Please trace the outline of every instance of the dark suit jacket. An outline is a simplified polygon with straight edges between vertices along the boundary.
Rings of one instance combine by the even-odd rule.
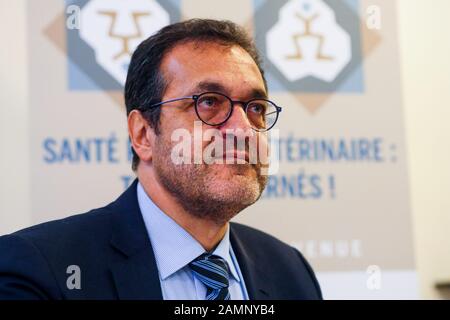
[[[34,226],[0,238],[0,299],[163,299],[156,262],[150,242],[137,201],[137,179],[118,199],[105,207],[93,210],[87,213]],[[230,240],[244,278],[250,299],[322,299],[320,287],[311,268],[300,252],[269,235],[246,226],[235,223],[230,223]],[[73,265],[80,266],[81,289],[68,289],[67,279],[75,274],[67,268]],[[73,276],[68,282],[73,283]]]

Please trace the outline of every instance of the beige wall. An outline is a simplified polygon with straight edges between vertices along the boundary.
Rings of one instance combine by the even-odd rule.
[[[25,0],[19,0],[11,1],[7,0],[0,0],[0,38],[2,42],[0,52],[0,186],[0,235],[31,224],[29,197],[29,145],[27,90],[26,37]]]
[[[450,20],[446,17],[450,12],[450,0],[398,0],[399,12],[405,111],[413,214],[417,263],[421,286],[421,295],[425,298],[435,298],[444,297],[433,288],[436,280],[450,279],[450,175],[450,145],[446,138],[450,136],[450,46],[449,38]],[[31,224],[30,207],[27,201],[30,189],[29,178],[29,139],[27,111],[26,45],[25,30],[26,26],[25,11],[25,0],[0,0],[0,22],[6,28],[0,27],[0,38],[3,44],[0,53],[0,151],[0,235]]]
[[[450,20],[448,16],[450,12],[450,0],[399,0],[400,37],[401,41],[405,112],[411,187],[411,194],[414,223],[416,257],[422,296],[428,298],[444,297],[433,287],[436,281],[446,279],[450,281],[450,114]],[[445,297],[450,298],[448,291]]]

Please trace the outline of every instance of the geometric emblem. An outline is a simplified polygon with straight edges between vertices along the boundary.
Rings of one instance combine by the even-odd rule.
[[[351,45],[351,39],[348,33],[337,23],[334,11],[321,0],[290,0],[279,10],[279,21],[267,32],[267,55],[270,60],[289,81],[296,81],[311,76],[326,82],[333,82],[352,58]]]

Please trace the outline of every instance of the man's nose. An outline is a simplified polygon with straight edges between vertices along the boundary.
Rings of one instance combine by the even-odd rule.
[[[241,130],[246,131],[251,130],[251,125],[244,109],[244,106],[240,103],[235,103],[232,112],[231,116],[225,124],[221,126],[221,129],[228,130],[232,130],[237,132]]]

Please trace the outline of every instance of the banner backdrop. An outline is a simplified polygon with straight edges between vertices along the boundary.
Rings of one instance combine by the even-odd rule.
[[[402,109],[395,1],[385,0],[243,0],[221,1],[179,0],[41,0],[28,2],[28,49],[29,53],[32,167],[32,215],[35,223],[79,213],[104,205],[117,197],[135,179],[131,169],[131,156],[126,127],[126,116],[123,99],[123,88],[131,53],[141,41],[165,25],[188,18],[207,17],[233,20],[247,28],[253,35],[263,56],[271,98],[284,108],[277,126],[279,133],[274,150],[280,158],[279,170],[272,175],[261,200],[240,214],[236,220],[268,232],[301,250],[317,272],[326,298],[417,298],[417,284],[414,262]]]

